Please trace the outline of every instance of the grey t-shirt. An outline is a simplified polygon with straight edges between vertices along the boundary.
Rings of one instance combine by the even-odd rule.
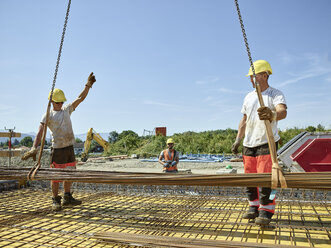
[[[50,110],[49,118],[48,123],[48,127],[50,130],[52,138],[52,144],[53,148],[62,148],[73,145],[75,143],[75,139],[72,127],[71,118],[70,119],[71,114],[74,110],[74,109],[71,103],[67,105],[64,105],[60,111],[58,111]],[[46,123],[46,113],[45,113],[42,118],[41,123]]]

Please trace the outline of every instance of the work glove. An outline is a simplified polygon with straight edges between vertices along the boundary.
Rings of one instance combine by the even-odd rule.
[[[241,138],[236,138],[236,139],[231,148],[231,151],[235,154],[239,153],[238,152],[238,149],[240,145],[241,141]]]
[[[95,82],[96,82],[95,76],[93,74],[93,72],[89,75],[88,80],[85,86],[90,87],[88,88],[92,88],[92,86],[94,83]]]
[[[36,157],[38,150],[36,148],[32,147],[28,152],[24,153],[22,157],[21,158],[22,160],[26,160],[30,158],[31,156],[35,162],[36,161]]]
[[[164,167],[169,168],[169,163],[164,163]]]
[[[170,164],[173,166],[175,166],[177,162],[175,161],[174,161]]]
[[[262,120],[269,120],[270,122],[274,120],[276,120],[277,115],[276,112],[271,110],[270,108],[266,107],[260,107],[259,109],[258,107],[257,113],[258,111],[259,119]]]

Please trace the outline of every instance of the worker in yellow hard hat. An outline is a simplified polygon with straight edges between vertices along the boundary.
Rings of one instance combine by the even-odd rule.
[[[89,76],[85,87],[76,100],[71,103],[64,105],[67,100],[63,91],[59,89],[55,89],[49,93],[48,99],[51,100],[53,109],[51,109],[48,118],[46,117],[46,112],[43,116],[40,123],[39,129],[31,149],[21,157],[25,160],[31,157],[36,158],[37,148],[41,141],[43,130],[48,127],[51,133],[52,139],[51,166],[53,168],[68,169],[76,169],[76,160],[73,147],[75,140],[71,120],[71,114],[86,97],[90,89],[96,80],[93,71]],[[67,181],[63,181],[64,194],[65,195],[61,206],[62,197],[58,195],[60,181],[53,180],[51,185],[52,185],[53,202],[52,209],[56,211],[60,210],[62,206],[68,206],[78,205],[82,203],[80,200],[73,198],[71,191],[71,182]],[[46,128],[45,124],[47,118],[48,120]]]
[[[179,153],[173,148],[174,146],[174,141],[172,138],[168,138],[166,143],[168,148],[162,151],[160,154],[158,162],[163,165],[163,172],[168,173],[177,173],[178,171],[177,166],[179,162]]]
[[[235,141],[232,147],[232,152],[237,154],[242,139],[244,138],[243,145],[243,153],[244,169],[245,173],[271,173],[272,169],[272,162],[269,149],[266,128],[264,122],[266,120],[270,122],[277,148],[280,137],[277,126],[278,121],[287,117],[287,107],[284,95],[281,91],[269,86],[268,80],[272,72],[270,64],[265,60],[258,60],[253,63],[256,78],[254,79],[253,71],[250,67],[248,75],[254,87],[259,83],[265,107],[260,107],[258,96],[255,90],[248,93],[244,99],[241,111],[243,116],[239,124],[238,133]],[[255,187],[247,188],[249,204],[249,210],[242,217],[246,219],[255,219],[255,223],[259,225],[265,225],[269,224],[274,213],[275,209],[275,192],[270,188],[263,188],[259,189]]]

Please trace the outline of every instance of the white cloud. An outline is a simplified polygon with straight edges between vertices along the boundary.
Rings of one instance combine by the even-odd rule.
[[[151,100],[144,100],[144,102],[142,103],[149,105],[155,105],[164,107],[169,108],[176,108],[176,105],[172,104],[165,103],[153,101]]]
[[[278,87],[284,87],[291,84],[294,84],[306,79],[313,78],[325,75],[327,75],[327,81],[331,80],[331,64],[328,58],[328,54],[321,55],[313,53],[306,53],[299,56],[295,55],[291,55],[285,52],[280,59],[290,68],[302,68],[299,72],[297,69],[296,73],[289,71],[287,73],[294,78],[292,78],[277,84]]]
[[[230,89],[224,88],[218,88],[217,91],[225,93],[238,94],[247,94],[247,92],[245,91],[238,91]]]
[[[331,83],[331,75],[327,77],[326,80],[326,81]]]
[[[19,111],[16,110],[18,109],[12,106],[1,104],[0,105],[0,110],[1,116],[8,115],[13,115]]]
[[[152,100],[144,100],[143,103],[144,104],[148,105],[159,106],[175,112],[193,112],[197,113],[198,112],[203,112],[207,110],[196,105],[185,105],[180,103],[172,104],[165,103]],[[188,102],[187,104],[189,104]]]
[[[195,84],[200,85],[214,83],[219,81],[219,77],[215,76],[211,76],[207,77],[205,79],[196,81]]]

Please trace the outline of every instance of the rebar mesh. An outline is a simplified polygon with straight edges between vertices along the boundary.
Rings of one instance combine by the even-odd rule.
[[[131,238],[135,235],[149,235],[171,239],[176,238],[191,240],[222,242],[238,242],[258,247],[270,245],[283,245],[307,247],[330,247],[331,238],[330,233],[331,225],[330,202],[331,196],[329,191],[295,190],[279,190],[277,197],[278,201],[276,211],[270,226],[262,228],[242,218],[243,213],[248,209],[244,188],[208,187],[168,186],[99,185],[75,183],[74,188],[74,196],[84,201],[82,205],[70,208],[65,208],[59,212],[51,212],[51,193],[48,187],[34,182],[32,188],[13,191],[2,192],[0,202],[0,247],[134,247],[125,240],[113,242],[106,242],[100,239],[96,239],[94,235],[101,232],[112,233],[119,233]],[[146,247],[163,247],[149,244],[142,244]]]

